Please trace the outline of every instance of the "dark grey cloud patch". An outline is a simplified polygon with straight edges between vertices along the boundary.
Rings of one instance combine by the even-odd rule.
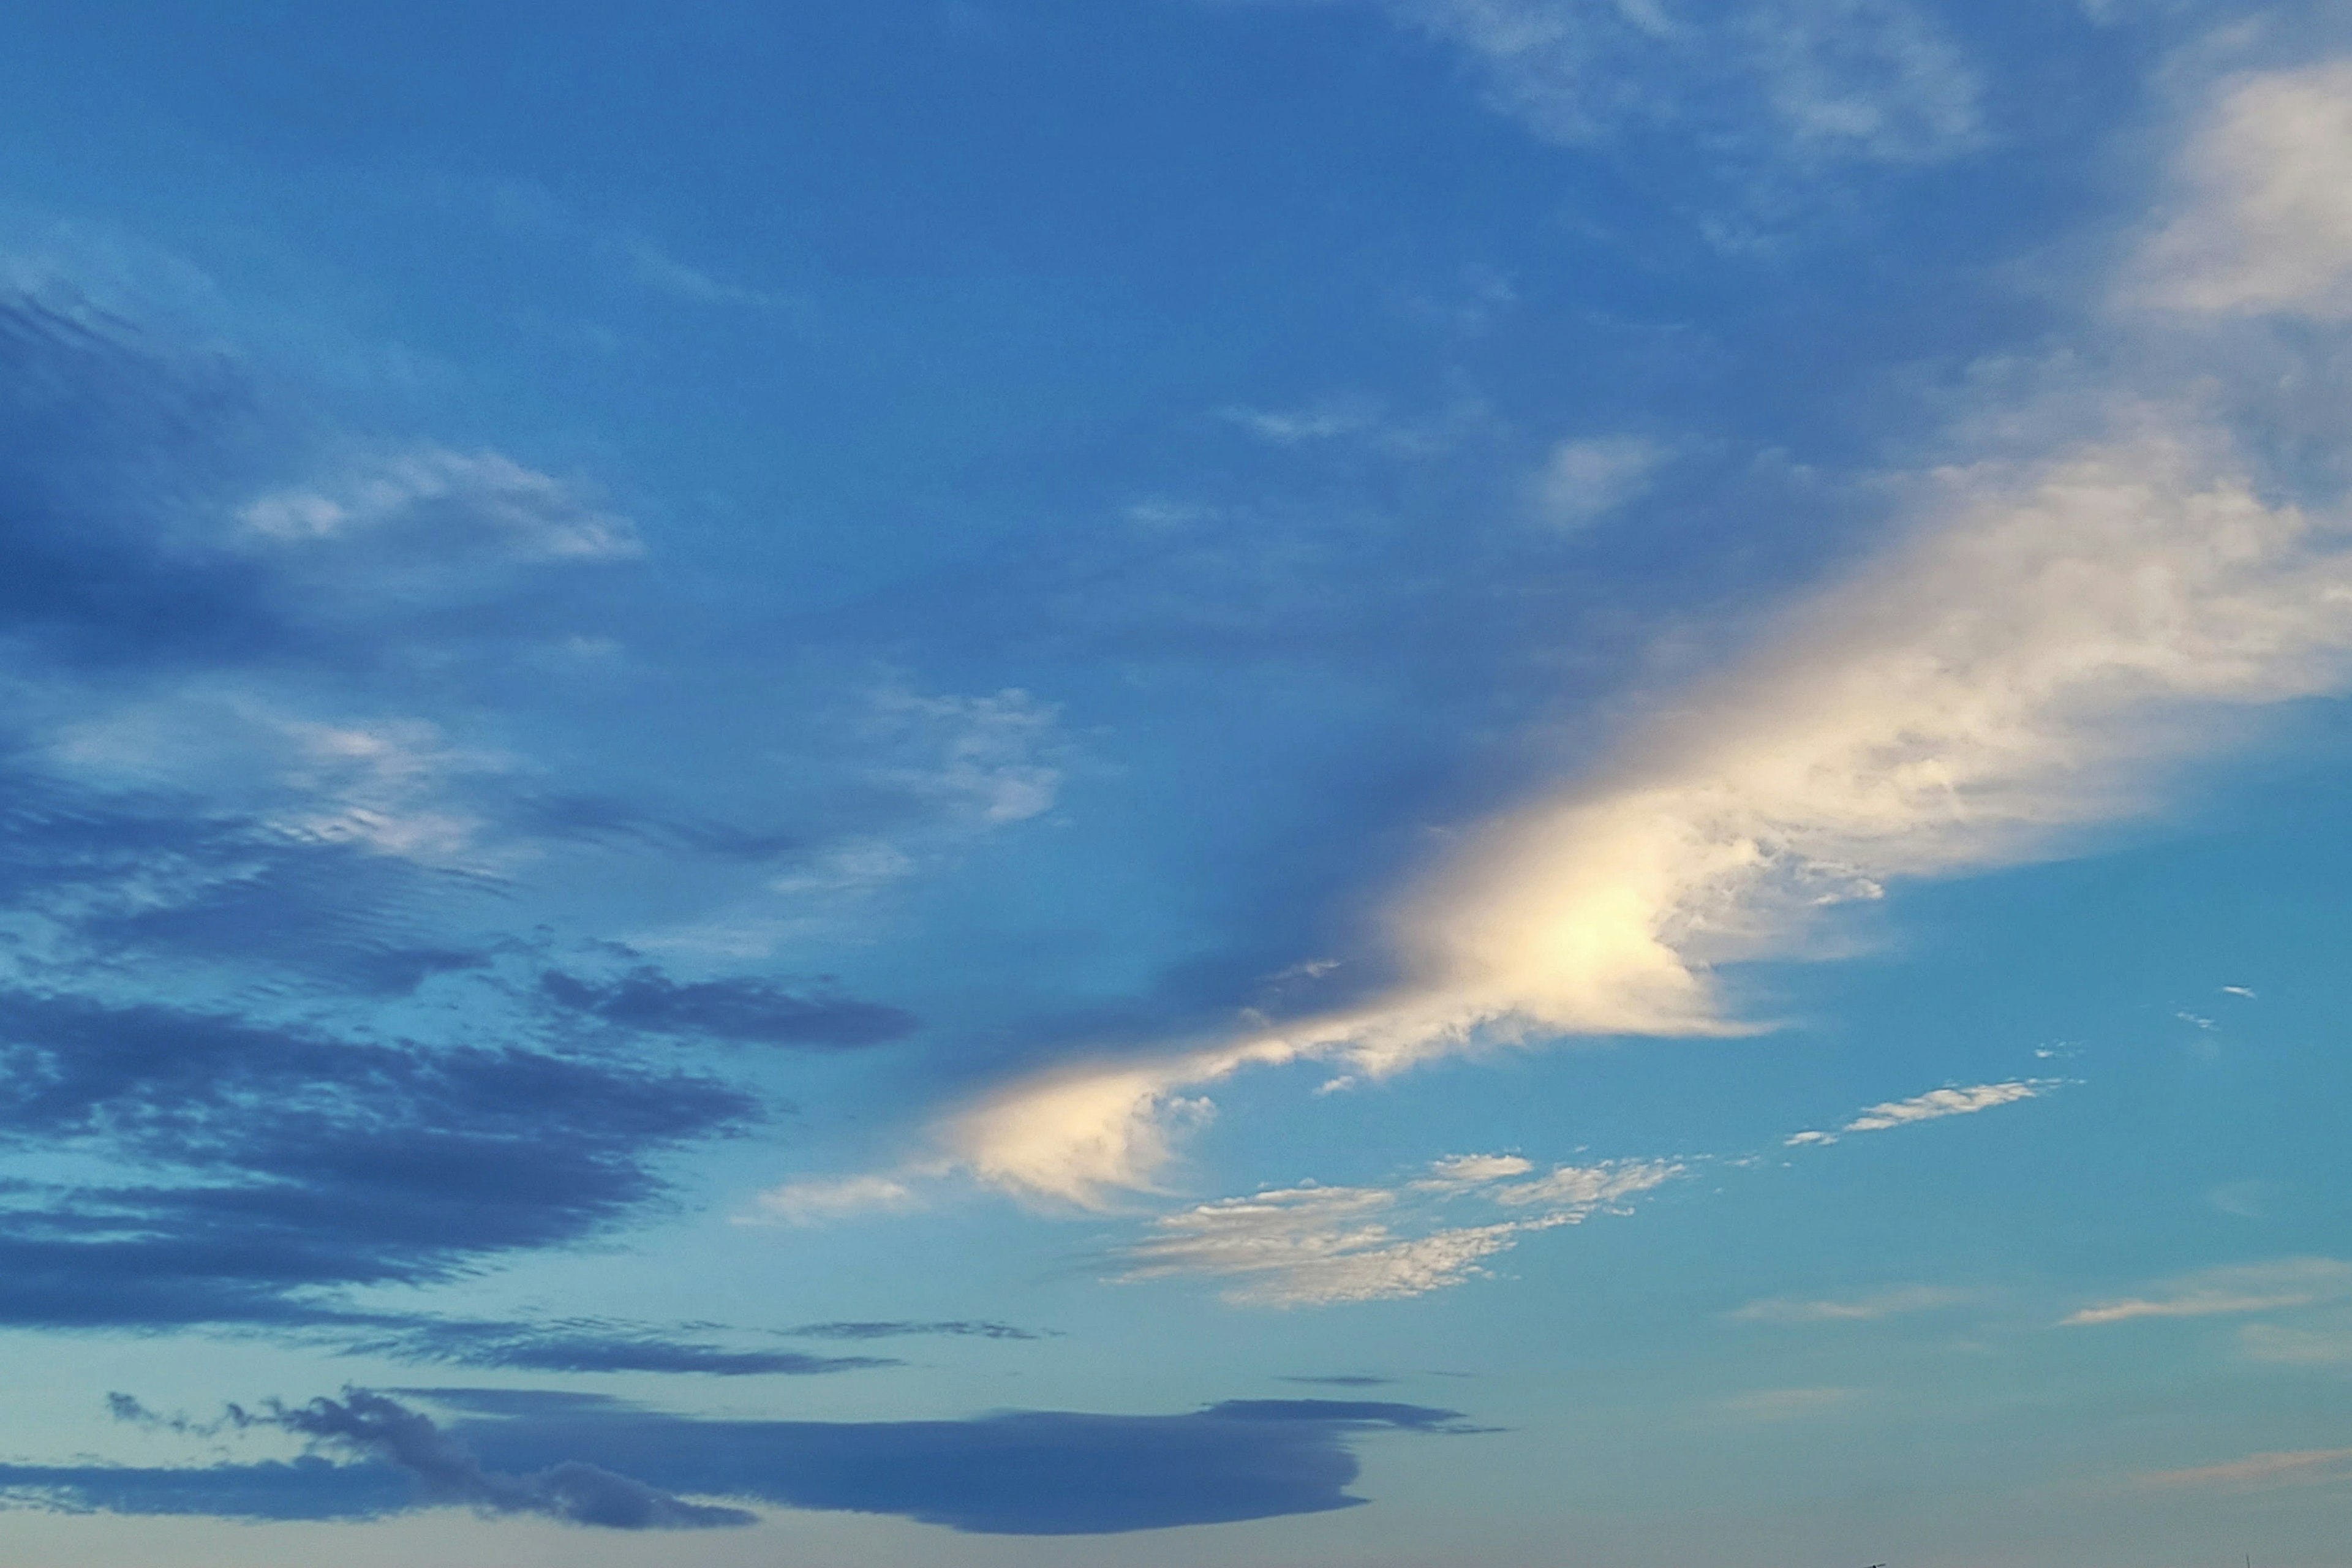
[[[824,994],[799,995],[756,978],[732,978],[697,982],[676,982],[650,966],[640,965],[615,979],[590,982],[556,971],[546,971],[541,981],[543,994],[561,1006],[625,1027],[757,1044],[847,1049],[880,1044],[908,1035],[918,1022],[911,1014],[887,1005]]]
[[[520,1048],[436,1047],[345,1038],[226,1014],[19,992],[0,993],[0,1150],[95,1154],[125,1173],[119,1182],[18,1188],[0,1202],[0,1322],[77,1326],[237,1321],[328,1325],[342,1318],[325,1293],[339,1286],[438,1280],[499,1251],[563,1245],[599,1232],[659,1194],[655,1161],[667,1149],[748,1126],[761,1112],[744,1092],[706,1077]]]
[[[425,1414],[371,1390],[346,1389],[341,1399],[320,1397],[297,1406],[268,1400],[251,1409],[233,1405],[214,1423],[156,1415],[129,1394],[109,1394],[109,1410],[117,1419],[154,1430],[206,1437],[268,1427],[297,1435],[319,1451],[293,1461],[170,1468],[0,1466],[0,1493],[19,1503],[142,1514],[207,1515],[233,1519],[370,1519],[418,1507],[460,1506],[487,1516],[535,1515],[579,1525],[628,1531],[730,1528],[757,1521],[745,1510],[697,1503],[594,1465],[567,1459],[524,1475],[488,1468],[466,1446]]]
[[[0,1506],[39,1507],[76,1512],[100,1511],[130,1515],[198,1516],[237,1521],[355,1521],[379,1518],[414,1505],[415,1488],[412,1479],[390,1466],[338,1464],[315,1457],[292,1461],[198,1467],[40,1466],[0,1463]]]
[[[419,1500],[427,1504],[458,1504],[487,1514],[536,1514],[576,1524],[624,1530],[694,1529],[746,1525],[757,1516],[739,1509],[697,1504],[622,1474],[574,1459],[562,1459],[523,1475],[488,1469],[474,1454],[425,1415],[386,1396],[362,1390],[347,1390],[342,1399],[317,1398],[299,1407],[272,1406],[268,1422],[365,1461],[389,1466],[415,1479]]]
[[[241,475],[251,472],[264,424],[244,382],[219,358],[171,351],[76,300],[0,296],[0,636],[77,664],[118,667],[152,661],[247,660],[286,653],[300,637],[270,604],[266,576],[254,562],[209,547],[203,522],[220,514]]]
[[[1300,1384],[1353,1388],[1391,1385],[1400,1380],[1391,1377],[1370,1374],[1328,1374],[1324,1375],[1290,1375],[1279,1377],[1277,1381]]]
[[[993,1321],[975,1320],[942,1321],[846,1321],[804,1324],[782,1331],[789,1336],[855,1341],[915,1336],[971,1337],[1004,1341],[1034,1341],[1049,1337],[1048,1333]]]
[[[404,1396],[457,1413],[446,1424],[388,1394],[347,1389],[341,1398],[232,1412],[232,1425],[281,1427],[356,1464],[224,1466],[180,1470],[21,1468],[0,1470],[0,1486],[50,1505],[247,1518],[368,1517],[406,1507],[449,1503],[495,1514],[530,1513],[610,1528],[697,1528],[749,1521],[742,1510],[685,1500],[721,1496],[793,1508],[896,1515],[966,1532],[1037,1535],[1103,1534],[1328,1511],[1367,1502],[1348,1490],[1360,1472],[1351,1443],[1379,1430],[1429,1434],[1467,1431],[1457,1413],[1405,1404],[1312,1400],[1234,1401],[1170,1416],[1016,1411],[951,1421],[854,1423],[712,1420],[668,1415],[597,1395],[522,1390],[404,1390]]]
[[[574,1395],[550,1405],[510,1391],[486,1403],[449,1391],[436,1396],[476,1414],[452,1428],[488,1462],[525,1469],[575,1457],[673,1489],[765,1500],[789,1507],[893,1514],[969,1532],[1052,1535],[1107,1533],[1321,1511],[1363,1504],[1347,1489],[1360,1473],[1350,1439],[1381,1429],[1430,1433],[1456,1429],[1457,1413],[1401,1404],[1307,1400],[1230,1402],[1175,1415],[1105,1415],[1060,1412],[1012,1412],[961,1421],[859,1423],[700,1421]]]
[[[896,1358],[858,1355],[824,1356],[789,1351],[737,1348],[646,1331],[591,1322],[536,1326],[512,1323],[438,1321],[402,1326],[394,1335],[353,1344],[353,1351],[461,1365],[572,1373],[643,1372],[723,1376],[813,1375],[902,1365]]]

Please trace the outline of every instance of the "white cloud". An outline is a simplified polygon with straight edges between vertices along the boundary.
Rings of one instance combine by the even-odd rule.
[[[1292,410],[1269,410],[1236,405],[1219,410],[1220,416],[1260,439],[1277,446],[1291,447],[1362,434],[1381,426],[1384,417],[1379,405],[1368,399],[1345,397],[1328,400]]]
[[[1596,140],[1628,123],[1683,123],[1718,132],[1727,121],[1744,134],[1782,141],[1810,154],[1904,162],[1942,156],[1973,144],[1980,137],[1979,86],[1974,71],[1926,11],[1906,0],[1767,0],[1701,20],[1685,20],[1663,0],[1371,0],[1396,22],[1460,49],[1477,66],[1492,105],[1547,140],[1573,143]]]
[[[1683,1166],[1669,1162],[1622,1162],[1587,1166],[1560,1166],[1539,1179],[1497,1186],[1493,1194],[1496,1203],[1514,1207],[1540,1206],[1582,1212],[1621,1203],[1626,1198],[1658,1186],[1682,1173]]]
[[[314,486],[274,490],[247,502],[236,515],[251,539],[288,547],[368,538],[411,540],[430,549],[486,548],[517,561],[625,559],[642,552],[629,521],[597,506],[575,487],[489,450],[467,454],[434,445],[351,461],[344,472]]]
[[[950,804],[982,826],[1003,825],[1041,816],[1054,805],[1063,776],[1057,759],[1066,744],[1058,729],[1059,709],[1015,688],[983,696],[924,696],[897,689],[876,695],[868,729],[907,749],[927,753],[919,763],[883,770],[887,779]]]
[[[1540,515],[1557,526],[1567,529],[1580,528],[1639,498],[1648,490],[1656,473],[1672,454],[1664,444],[1634,435],[1580,438],[1564,442],[1554,448],[1536,480],[1535,498]]]
[[[1203,1205],[1158,1219],[1150,1237],[1129,1250],[1123,1279],[1139,1280],[1180,1275],[1232,1280],[1227,1300],[1261,1305],[1318,1305],[1414,1296],[1462,1282],[1478,1273],[1480,1260],[1510,1246],[1522,1226],[1509,1222],[1438,1230],[1417,1237],[1399,1237],[1389,1221],[1398,1195],[1384,1189],[1317,1186],[1271,1191]]]
[[[2169,768],[2230,743],[2240,714],[2352,686],[2352,528],[2266,489],[2232,438],[2199,409],[2101,392],[2077,392],[2064,442],[2039,458],[1960,462],[1915,477],[1885,547],[1786,610],[1721,676],[1663,700],[1589,773],[1459,836],[1445,864],[1391,901],[1382,929],[1393,986],[1344,1009],[1269,1024],[1251,1014],[1231,1036],[1173,1043],[1157,1054],[1063,1065],[957,1110],[934,1130],[944,1153],[985,1182],[1082,1205],[1152,1186],[1181,1126],[1210,1113],[1202,1092],[1249,1066],[1333,1060],[1342,1080],[1376,1079],[1443,1057],[1582,1036],[1732,1036],[1761,1030],[1722,994],[1723,965],[1822,952],[1828,914],[1907,880],[1965,875],[2067,853],[2085,829],[2153,810]],[[1588,25],[1661,40],[1678,36],[1664,13],[1639,5],[1563,7],[1520,0],[1397,0],[1423,23],[1538,79],[1577,53]],[[2029,1098],[2049,1088],[2039,1080],[1945,1090],[1868,1110],[1849,1130],[1872,1131]],[[1802,18],[1878,18],[1899,35],[1885,7],[1807,5]],[[1968,426],[2011,440],[2028,419],[1987,417]]]
[[[2223,741],[2222,713],[2341,689],[2352,674],[2352,554],[2342,523],[2263,499],[2221,437],[2151,411],[2120,417],[2118,434],[2039,464],[1983,463],[1940,471],[1905,535],[1843,581],[1796,605],[1739,668],[1674,703],[1587,780],[1471,834],[1450,865],[1393,905],[1389,926],[1404,984],[1360,1006],[1111,1068],[1076,1068],[1001,1092],[944,1130],[951,1147],[986,1179],[1076,1201],[1147,1182],[1169,1145],[1153,1129],[1160,1112],[1249,1064],[1334,1058],[1373,1078],[1445,1054],[1572,1035],[1733,1035],[1757,1028],[1725,1007],[1713,975],[1723,962],[1805,954],[1829,907],[1875,899],[1890,881],[1963,874],[2065,851],[2070,831],[2148,809],[2159,767]],[[1971,1092],[2023,1098],[2032,1085],[1938,1092],[1889,1122],[1972,1110]]]
[[[1842,1129],[1845,1132],[1874,1131],[1954,1116],[1971,1114],[2048,1094],[2060,1086],[2058,1080],[2013,1080],[1963,1088],[1942,1088],[1905,1100],[1882,1103],[1870,1108]]]
[[[2338,320],[2352,316],[2352,60],[2336,60],[2292,70],[2244,76],[2226,85],[2180,159],[2179,174],[2187,195],[2175,216],[2149,241],[2126,292],[2141,302],[2180,310],[2237,314],[2284,310]]]
[[[761,1216],[794,1225],[810,1226],[875,1212],[905,1212],[920,1206],[920,1197],[909,1181],[899,1176],[866,1174],[834,1179],[813,1179],[788,1183],[761,1194],[756,1203]]]
[[[1469,1155],[1446,1156],[1432,1163],[1429,1175],[1419,1184],[1436,1190],[1455,1190],[1472,1188],[1526,1174],[1534,1169],[1530,1162],[1517,1155]]]
[[[2258,1453],[2245,1458],[2210,1466],[2151,1473],[2141,1478],[2146,1484],[2165,1487],[2213,1487],[2243,1488],[2299,1484],[2330,1484],[2352,1479],[2352,1448]]]
[[[1898,1315],[1943,1309],[1969,1300],[1969,1292],[1927,1286],[1909,1286],[1844,1300],[1806,1300],[1778,1298],[1750,1302],[1729,1314],[1734,1321],[1780,1325],[1798,1325],[1874,1321]]]
[[[1199,1205],[1156,1219],[1148,1237],[1123,1252],[1125,1281],[1180,1276],[1229,1281],[1225,1299],[1239,1303],[1297,1307],[1412,1297],[1462,1283],[1481,1274],[1483,1260],[1513,1246],[1523,1234],[1579,1223],[1595,1212],[1622,1212],[1624,1200],[1672,1180],[1684,1167],[1669,1162],[1611,1162],[1586,1167],[1562,1166],[1532,1182],[1516,1183],[1532,1165],[1519,1156],[1451,1156],[1432,1163],[1429,1176],[1399,1188],[1306,1185]],[[1444,1223],[1452,1205],[1468,1197],[1518,1212],[1507,1218],[1469,1225]]]
[[[2352,1263],[2324,1258],[2296,1258],[2258,1264],[2220,1268],[2188,1276],[2149,1295],[2095,1304],[2077,1310],[2063,1320],[2063,1326],[2096,1326],[2146,1319],[2176,1319],[2242,1314],[2301,1308],[2352,1297]]]

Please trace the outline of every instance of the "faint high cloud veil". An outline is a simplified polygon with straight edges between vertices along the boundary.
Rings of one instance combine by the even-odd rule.
[[[1491,105],[1549,142],[1588,143],[1628,123],[1680,126],[1741,140],[1775,139],[1808,156],[1913,162],[1949,156],[1981,138],[1980,86],[1976,71],[1927,12],[1903,0],[1776,0],[1734,6],[1679,0],[1244,0],[1258,4],[1370,4],[1399,25],[1455,47],[1474,65]]]
[[[1804,954],[1817,946],[1826,910],[1879,897],[1889,883],[1983,870],[2063,852],[2076,832],[2153,808],[2164,769],[2226,742],[2225,714],[2339,691],[2352,682],[2352,536],[2332,501],[2301,505],[2269,489],[2255,462],[2202,405],[2132,397],[2095,386],[2076,399],[2095,410],[2094,432],[2041,455],[1962,462],[1921,477],[1893,542],[1784,613],[1738,665],[1672,704],[1591,775],[1469,832],[1449,861],[1392,903],[1386,926],[1399,984],[1369,1002],[1140,1060],[1071,1068],[1013,1086],[956,1116],[942,1131],[952,1153],[985,1181],[1078,1204],[1150,1185],[1178,1128],[1208,1113],[1196,1090],[1247,1065],[1318,1058],[1374,1077],[1450,1053],[1571,1035],[1727,1036],[1759,1026],[1727,1005],[1715,975],[1723,963]],[[2180,293],[2176,303],[2222,312],[2262,303],[2328,315],[2336,279],[2352,275],[2352,232],[2292,178],[2280,208],[2247,209],[2237,186],[2209,186],[2142,263],[2159,270],[2181,225],[2261,258],[2290,234],[2298,249],[2287,281]],[[2230,83],[2181,159],[2192,174],[2249,145],[2295,148],[2351,121],[2352,72],[2334,66]],[[1444,6],[1443,15],[1501,37],[1520,6]]]

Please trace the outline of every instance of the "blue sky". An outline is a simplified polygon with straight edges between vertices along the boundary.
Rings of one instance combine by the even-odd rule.
[[[2352,26],[2326,5],[1886,0],[884,0],[857,7],[88,5],[0,23],[0,1536],[11,1563],[1655,1564],[2333,1564],[2352,1520],[2352,1160],[2341,1134],[2352,817]]]

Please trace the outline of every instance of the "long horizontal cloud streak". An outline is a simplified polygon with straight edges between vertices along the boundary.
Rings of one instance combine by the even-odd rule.
[[[1568,1035],[1718,1036],[1753,1028],[1726,1007],[1713,976],[1718,963],[1802,953],[1825,906],[1877,898],[1887,882],[1980,870],[2054,852],[2066,834],[2150,805],[2149,769],[2194,752],[2210,710],[2276,703],[2339,689],[2352,670],[2352,550],[2339,523],[2263,500],[2219,436],[2169,428],[2151,413],[2134,430],[2029,469],[1988,464],[1938,475],[1943,494],[1906,541],[1792,613],[1748,666],[1633,740],[1598,780],[1485,827],[1454,862],[1402,903],[1391,926],[1407,982],[1372,1003],[1192,1052],[1022,1084],[952,1123],[950,1141],[984,1179],[1061,1199],[1097,1203],[1106,1189],[1146,1186],[1169,1155],[1171,1129],[1202,1108],[1184,1092],[1253,1064],[1330,1058],[1373,1077],[1475,1047]]]
[[[110,1398],[118,1418],[196,1438],[264,1428],[290,1432],[320,1452],[295,1460],[175,1468],[0,1465],[0,1504],[250,1519],[373,1519],[423,1506],[460,1506],[488,1516],[536,1515],[575,1525],[627,1530],[712,1528],[751,1523],[748,1510],[691,1500],[682,1494],[755,1500],[791,1508],[896,1515],[963,1532],[1040,1535],[1097,1534],[1313,1513],[1359,1506],[1355,1440],[1378,1432],[1433,1435],[1475,1432],[1455,1411],[1391,1402],[1293,1399],[1234,1400],[1176,1415],[1008,1411],[965,1420],[853,1422],[719,1420],[669,1415],[599,1395],[518,1389],[410,1390],[461,1415],[446,1426],[406,1403],[361,1389],[293,1406],[274,1400],[206,1424],[156,1415],[125,1394]]]

